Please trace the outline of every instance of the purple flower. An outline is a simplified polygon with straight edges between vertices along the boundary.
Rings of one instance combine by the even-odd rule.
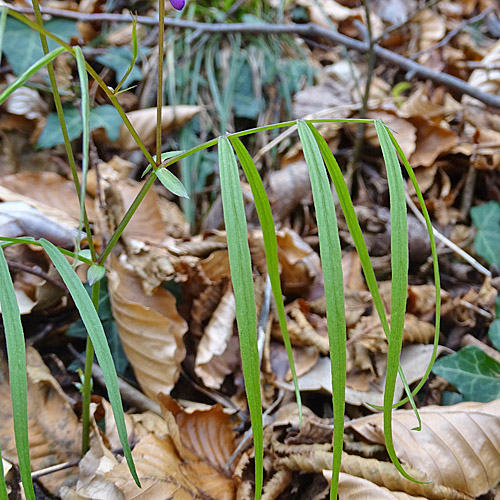
[[[177,10],[181,10],[184,8],[185,4],[185,0],[170,0],[172,7]]]

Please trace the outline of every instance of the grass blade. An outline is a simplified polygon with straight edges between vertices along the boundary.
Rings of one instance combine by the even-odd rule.
[[[79,253],[80,248],[81,234],[84,225],[85,211],[85,200],[89,160],[90,130],[90,103],[88,83],[88,78],[86,68],[85,61],[81,47],[75,45],[75,55],[80,82],[81,96],[81,112],[83,129],[82,144],[82,177],[80,187],[80,193],[79,200],[80,204],[79,225],[76,246],[76,253]],[[91,239],[91,234],[87,234],[87,238]]]
[[[398,372],[401,349],[407,298],[409,257],[408,252],[408,240],[407,217],[404,182],[398,158],[387,129],[381,120],[375,120],[375,126],[379,139],[386,168],[389,188],[391,221],[391,265],[392,273],[390,337],[388,339],[388,350],[386,380],[384,395],[384,436],[388,453],[393,463],[402,475],[412,481],[419,482],[405,472],[395,452],[392,436],[392,411],[396,380]]]
[[[41,239],[40,243],[53,263],[67,287],[81,316],[83,322],[92,341],[99,364],[104,374],[109,400],[111,404],[119,437],[129,469],[137,485],[140,486],[127,437],[124,416],[115,367],[103,328],[94,306],[89,296],[79,278],[68,262],[63,256],[57,247],[45,239]]]
[[[441,308],[441,292],[438,257],[433,228],[423,197],[413,170],[402,149],[394,137],[390,130],[386,129],[390,138],[406,170],[416,192],[425,221],[430,240],[433,263],[433,267],[435,288],[435,331],[432,356],[427,368],[421,380],[412,393],[413,396],[418,393],[425,383],[431,371],[437,356],[437,351],[439,343]],[[394,406],[398,407],[404,404],[408,401],[408,397],[402,400]]]
[[[8,495],[6,483],[5,479],[5,475],[3,465],[3,460],[1,454],[1,446],[0,449],[0,499],[8,499]]]
[[[9,374],[15,437],[21,478],[27,500],[36,500],[32,484],[29,449],[27,402],[26,356],[23,330],[21,322],[19,309],[14,288],[7,263],[2,249],[0,249],[0,278],[2,285],[0,289],[0,301],[7,347]]]
[[[44,56],[31,66],[24,72],[5,89],[0,95],[0,104],[2,104],[13,92],[19,88],[32,76],[39,70],[56,58],[56,57],[67,50],[63,47],[59,47]]]
[[[269,201],[263,183],[255,165],[250,155],[240,139],[235,137],[230,139],[251,188],[257,212],[262,230],[265,249],[267,268],[276,305],[278,318],[283,337],[284,343],[286,348],[294,385],[299,413],[300,425],[302,422],[302,406],[300,392],[294,363],[291,343],[287,326],[280,279],[278,263],[278,253],[274,222]]]
[[[220,176],[223,210],[226,228],[229,259],[236,306],[236,312],[240,343],[242,364],[248,403],[253,432],[255,453],[255,499],[260,498],[263,484],[263,437],[259,358],[257,346],[257,322],[252,271],[244,207],[236,159],[230,143],[227,137],[220,137],[218,141],[219,151]]]
[[[343,276],[341,262],[341,250],[334,204],[331,190],[326,171],[318,145],[314,136],[307,124],[302,121],[298,121],[298,130],[309,172],[317,221],[320,246],[320,255],[324,276],[328,331],[332,372],[332,382],[334,417],[334,447],[330,496],[332,500],[337,498],[338,485],[343,443],[345,400],[346,368],[346,339],[345,306],[343,287]]]
[[[339,166],[328,145],[321,135],[316,129],[311,122],[307,122],[314,135],[332,180],[350,232],[359,256],[366,282],[373,299],[374,305],[382,325],[386,337],[390,342],[390,330],[388,321],[383,302],[380,295],[377,284],[376,279],[369,255],[347,186]],[[406,393],[411,395],[409,387],[401,367],[399,367],[398,372],[402,380]],[[410,400],[420,427],[421,420],[413,399],[406,397],[405,402]],[[383,410],[383,407],[372,405],[376,409]]]

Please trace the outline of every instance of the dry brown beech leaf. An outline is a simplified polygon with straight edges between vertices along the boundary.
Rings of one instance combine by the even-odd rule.
[[[384,487],[377,485],[366,479],[344,473],[340,473],[339,480],[339,500],[425,500],[425,497],[409,495],[403,492],[391,491]],[[332,471],[324,469],[323,474],[326,479],[331,483]]]
[[[284,229],[277,233],[278,251],[278,255],[279,261],[282,267],[281,277],[283,289],[283,293],[286,295],[290,294],[295,296],[306,293],[316,277],[321,274],[320,260],[318,254],[295,232],[289,229]]]
[[[78,419],[61,387],[52,375],[35,349],[28,347],[27,352],[29,442],[32,469],[36,471],[51,466],[81,457],[81,427]],[[8,460],[17,463],[17,455],[13,427],[11,400],[8,382],[0,375],[0,437],[0,442],[3,456]],[[77,469],[73,467],[55,473],[40,477],[40,481],[51,493],[56,494],[61,486],[75,484],[77,477]]]
[[[433,345],[417,345],[403,346],[400,362],[409,384],[413,383],[421,379],[424,374],[431,357]],[[318,361],[315,367],[306,374],[298,379],[300,390],[307,391],[324,390],[331,393],[332,389],[331,378],[331,370],[330,359],[326,357],[322,357]],[[346,403],[359,406],[368,403],[374,405],[383,406],[383,395],[385,383],[385,374],[376,384],[372,384],[368,392],[359,391],[346,387]],[[404,389],[402,383],[398,377],[396,384],[394,403],[401,399]],[[278,384],[284,388],[293,391],[293,384],[283,383]],[[439,345],[438,354],[446,350],[449,352],[445,347]],[[376,358],[386,359],[384,355],[377,355]],[[366,407],[372,409],[370,405]]]
[[[197,376],[201,378],[205,386],[214,389],[219,389],[222,384],[227,373],[221,373],[214,364],[217,365],[216,358],[224,354],[233,335],[233,327],[236,316],[236,308],[234,295],[231,287],[228,287],[215,310],[208,324],[205,328],[197,350],[194,369]]]
[[[79,204],[75,188],[72,182],[53,172],[41,172],[31,173],[27,172],[0,177],[0,198],[5,201],[22,201],[46,215],[58,221],[75,227],[79,218]],[[90,197],[86,197],[86,209],[90,220],[94,220],[95,214],[93,207],[93,201]]]
[[[146,147],[150,147],[154,144],[156,131],[156,115],[157,111],[155,107],[133,111],[126,114],[135,130]],[[164,106],[162,109],[162,132],[165,133],[178,129],[191,119],[203,109],[201,106],[182,105],[176,106]],[[118,138],[112,145],[122,150],[129,150],[140,149],[130,133],[123,123],[120,128],[120,133]]]
[[[110,261],[110,271],[108,277],[108,283],[113,314],[125,352],[133,368],[139,383],[146,394],[155,401],[159,392],[169,393],[179,377],[181,363],[184,359],[186,351],[182,338],[188,328],[186,322],[177,312],[175,298],[171,293],[160,287],[151,296],[147,296],[143,291],[139,277],[114,256]]]
[[[433,123],[419,116],[411,117],[411,123],[417,128],[417,138],[416,149],[409,158],[411,165],[415,167],[420,166],[428,167],[432,166],[435,160],[442,154],[451,151],[457,142],[457,136],[453,131],[438,124]]]
[[[419,411],[422,421],[422,429],[419,433],[410,429],[417,424],[413,411],[400,410],[393,412],[393,434],[395,447],[398,458],[411,467],[425,472],[433,481],[475,497],[485,493],[500,482],[500,399],[487,403],[468,402],[446,407],[434,406],[423,407]],[[384,444],[383,416],[379,414],[349,422],[346,427],[371,442]]]

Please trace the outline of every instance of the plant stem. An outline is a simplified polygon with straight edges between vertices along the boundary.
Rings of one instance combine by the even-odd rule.
[[[158,61],[157,90],[157,111],[156,134],[156,164],[161,163],[161,150],[162,128],[162,114],[163,82],[163,63],[164,55],[163,51],[164,39],[164,25],[163,20],[165,16],[165,6],[164,4],[165,0],[158,0],[159,10],[159,17],[158,26],[159,30],[158,37]]]
[[[77,172],[76,164],[71,146],[63,111],[62,104],[56,81],[53,63],[49,62],[47,66],[51,88],[53,95],[54,102],[62,133],[66,151],[72,174],[73,179],[79,199],[81,198],[81,190]],[[96,260],[97,256],[92,238],[89,221],[85,209],[83,214],[85,230],[92,258],[92,262]],[[37,0],[33,0],[33,7],[37,24],[43,29],[43,20]],[[48,54],[49,50],[45,33],[40,30],[39,34],[44,55]]]
[[[86,352],[84,374],[84,380],[82,390],[82,456],[88,451],[90,442],[90,405],[92,386],[92,369],[94,354],[94,350],[92,342],[89,336],[87,336]],[[100,283],[99,281],[92,286],[92,301],[96,310],[98,310]]]

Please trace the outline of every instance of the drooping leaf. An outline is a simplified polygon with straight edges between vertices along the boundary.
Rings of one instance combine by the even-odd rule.
[[[299,387],[298,386],[296,370],[294,364],[291,344],[286,320],[281,285],[279,270],[277,241],[275,231],[275,227],[269,201],[263,184],[257,169],[250,155],[239,138],[233,138],[231,141],[250,185],[262,230],[265,249],[267,267],[275,301],[280,326],[287,353],[294,384],[300,419],[302,416],[302,407]]]
[[[500,206],[496,201],[491,201],[480,206],[471,208],[471,216],[474,223],[478,230],[474,242],[474,246],[477,254],[484,258],[489,264],[500,265]]]
[[[255,499],[260,498],[263,482],[263,435],[260,387],[260,371],[259,356],[257,346],[257,322],[250,252],[248,244],[247,228],[242,194],[235,155],[227,137],[220,137],[218,141],[219,151],[220,178],[224,218],[226,227],[229,259],[236,306],[236,314],[240,343],[242,364],[253,433],[255,453]]]
[[[46,55],[42,58],[36,61],[33,65],[28,68],[13,82],[1,93],[0,98],[0,104],[4,102],[15,90],[19,88],[32,76],[40,69],[50,62],[63,52],[66,50],[62,47],[58,47],[51,52]]]
[[[0,249],[0,277],[2,284],[0,288],[0,301],[7,348],[11,394],[14,419],[14,427],[21,479],[27,496],[29,500],[34,500],[35,496],[31,479],[31,474],[29,450],[27,408],[26,351],[25,353],[24,334],[14,288],[7,263],[2,249]]]
[[[464,400],[469,401],[489,402],[500,397],[500,364],[476,346],[467,346],[454,354],[438,360],[433,367],[433,372],[449,381],[452,384],[462,393]]]
[[[332,471],[332,485],[329,497],[336,500],[342,453],[345,404],[346,365],[346,338],[345,309],[343,283],[342,258],[333,198],[324,163],[314,135],[308,125],[302,121],[298,121],[298,130],[303,148],[305,159],[309,169],[312,190],[317,220],[320,245],[320,253],[324,277],[325,293],[332,378],[334,417],[334,449]]]
[[[110,296],[108,289],[108,281],[105,277],[100,281],[99,300],[99,305],[98,314],[103,326],[116,370],[118,375],[122,376],[126,372],[129,362],[124,352],[118,331],[116,322],[112,314]],[[84,339],[87,337],[87,331],[81,319],[79,319],[71,325],[65,334],[71,337],[76,337]],[[83,286],[91,297],[91,289],[88,283]]]
[[[96,356],[103,372],[110,402],[112,406],[119,437],[129,469],[136,483],[140,484],[132,457],[127,435],[122,404],[115,367],[102,325],[92,301],[76,273],[58,249],[49,241],[42,239],[40,242],[68,288],[94,346]]]

